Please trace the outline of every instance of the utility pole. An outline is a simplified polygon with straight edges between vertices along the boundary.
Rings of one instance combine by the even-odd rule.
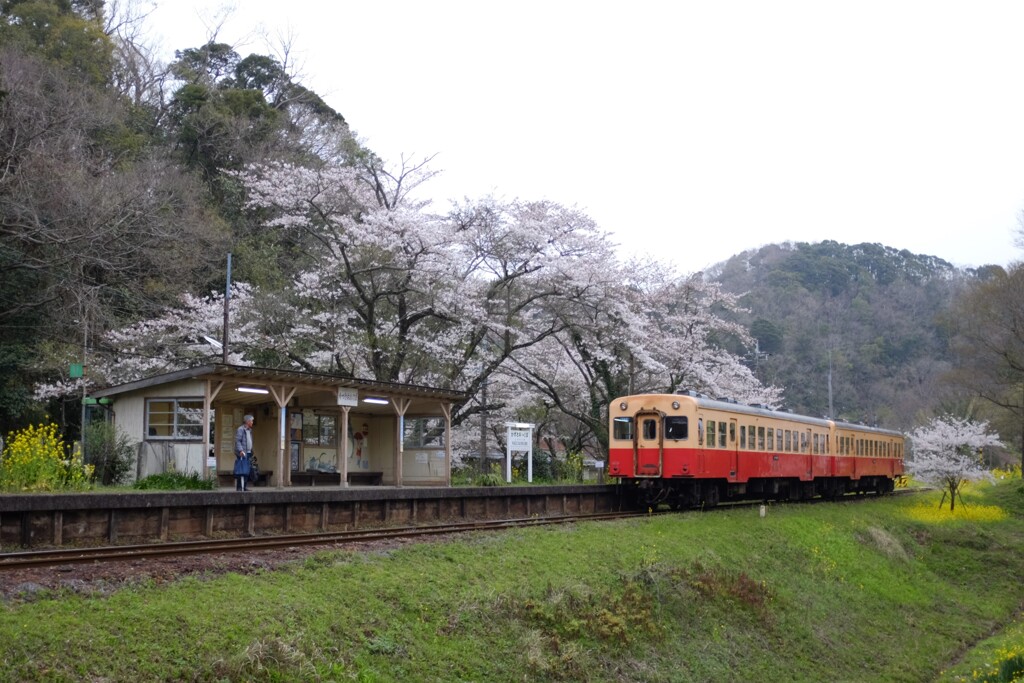
[[[828,415],[829,419],[835,419],[835,414],[833,404],[833,386],[832,382],[833,374],[833,369],[832,350],[830,345],[828,352]]]
[[[480,452],[480,474],[487,474],[488,470],[487,461],[487,451],[486,447],[487,439],[487,390],[488,380],[486,377],[482,380],[481,387],[481,404],[482,408],[481,413]]]
[[[229,306],[231,290],[231,279],[232,257],[230,251],[227,255],[226,285],[224,301],[223,322],[222,355],[222,363],[227,364],[228,360],[229,319]]]
[[[86,402],[87,394],[87,362],[88,340],[88,330],[87,311],[83,311],[82,319],[83,327],[83,348],[81,381],[82,385],[81,398],[81,423],[80,430],[82,463],[86,462],[86,430],[87,408]]]

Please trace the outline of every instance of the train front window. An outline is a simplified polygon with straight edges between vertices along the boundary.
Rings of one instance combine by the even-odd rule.
[[[613,438],[617,440],[633,440],[633,430],[634,422],[632,417],[616,417],[613,421]]]
[[[653,419],[644,419],[642,426],[642,435],[645,440],[653,440],[657,438],[657,421]]]
[[[688,438],[688,418],[685,416],[666,416],[664,419],[664,433],[666,439],[679,440],[684,440]]]

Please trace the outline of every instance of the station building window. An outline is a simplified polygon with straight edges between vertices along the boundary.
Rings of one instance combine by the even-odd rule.
[[[445,423],[443,418],[437,417],[421,417],[417,418],[409,418],[403,421],[403,447],[410,449],[443,449],[445,445]]]
[[[201,441],[203,432],[202,418],[203,412],[203,399],[187,398],[160,398],[146,400],[146,430],[147,438],[187,441]]]

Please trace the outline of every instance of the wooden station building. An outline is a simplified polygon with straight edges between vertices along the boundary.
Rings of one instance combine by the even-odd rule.
[[[233,485],[234,437],[246,414],[253,415],[254,458],[270,486],[366,484],[448,486],[451,480],[451,417],[454,406],[468,399],[467,393],[421,386],[344,378],[334,375],[223,364],[208,364],[93,391],[92,397],[109,399],[114,423],[138,445],[137,477],[171,470],[203,473]]]

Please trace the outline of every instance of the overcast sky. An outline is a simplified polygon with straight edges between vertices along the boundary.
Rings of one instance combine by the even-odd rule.
[[[360,139],[385,159],[436,157],[432,165],[443,174],[425,187],[442,210],[450,197],[548,199],[585,210],[630,255],[650,255],[690,273],[762,244],[792,241],[875,242],[945,259],[957,265],[1007,264],[1024,256],[1012,243],[1024,196],[1024,2],[764,1],[657,2],[426,0],[237,0],[218,37],[243,54],[266,53],[290,35],[302,82],[342,113]],[[216,0],[163,0],[151,19],[150,36],[171,51],[201,45],[227,3]]]

